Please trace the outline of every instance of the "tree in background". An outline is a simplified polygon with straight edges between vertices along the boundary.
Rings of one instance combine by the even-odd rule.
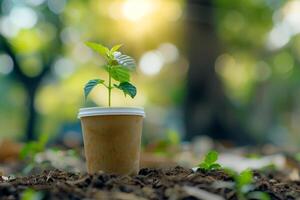
[[[70,131],[70,126],[74,133],[78,124],[76,117],[78,109],[84,102],[81,89],[91,76],[101,75],[101,58],[92,55],[91,51],[83,45],[84,41],[90,41],[101,42],[109,46],[115,43],[121,43],[126,44],[126,49],[139,60],[148,60],[146,64],[142,62],[144,66],[138,68],[139,76],[132,75],[141,89],[137,98],[133,101],[124,102],[130,105],[143,105],[146,101],[163,112],[178,104],[176,99],[180,99],[185,72],[181,71],[186,68],[185,58],[180,55],[175,42],[181,38],[180,19],[182,15],[182,0],[176,1],[126,1],[95,0],[85,1],[78,0],[68,1],[44,0],[38,1],[32,0],[18,1],[3,0],[1,4],[3,13],[1,13],[1,21],[9,20],[21,9],[21,15],[26,10],[24,19],[28,20],[28,16],[33,14],[39,18],[34,25],[20,29],[17,34],[10,35],[12,29],[8,28],[4,32],[1,24],[0,31],[3,35],[1,45],[1,55],[8,55],[13,61],[15,66],[9,76],[5,77],[0,73],[0,80],[6,88],[0,87],[1,92],[9,87],[14,89],[18,86],[22,91],[11,91],[11,95],[5,95],[5,99],[0,99],[1,110],[6,107],[15,94],[25,93],[27,101],[25,106],[24,99],[14,99],[22,103],[12,116],[15,121],[1,130],[2,136],[7,132],[23,134],[25,122],[27,138],[30,139],[41,133],[53,134]],[[86,103],[90,105],[103,105],[103,91],[97,87],[101,92],[94,92]],[[150,127],[152,133],[158,135],[152,128],[158,124],[159,133],[164,133],[165,129],[161,129],[164,119],[158,121]],[[148,74],[147,68],[153,62],[156,66],[155,74]],[[114,105],[122,105],[124,101],[117,101],[123,93],[113,93],[116,95]],[[28,21],[13,18],[14,23],[24,26]],[[10,111],[9,107],[0,114],[1,119],[6,119],[6,113]],[[30,108],[23,118],[23,108]],[[19,123],[14,125],[17,117]],[[172,75],[173,79],[166,79]],[[12,130],[12,126],[19,128]],[[64,129],[65,124],[68,128]]]
[[[190,41],[190,57],[189,87],[187,106],[190,102],[194,106],[188,109],[186,117],[188,130],[198,134],[206,134],[211,135],[223,130],[222,134],[238,136],[244,141],[249,141],[243,136],[247,133],[260,142],[266,141],[282,145],[287,144],[299,144],[298,130],[299,103],[298,99],[300,78],[299,58],[299,24],[300,2],[295,0],[289,1],[255,1],[251,0],[241,1],[237,0],[229,1],[224,0],[208,1],[194,1],[190,0],[188,8],[189,18],[192,36],[188,33]],[[193,48],[199,48],[194,52]],[[193,9],[195,13],[191,16]],[[198,99],[194,102],[192,98]],[[200,40],[198,36],[204,38]],[[204,85],[202,89],[200,85]]]
[[[185,105],[186,139],[191,140],[195,137],[201,135],[207,135],[213,138],[218,139],[234,140],[240,142],[245,141],[249,142],[249,140],[245,140],[245,129],[241,128],[240,121],[236,117],[230,103],[224,93],[222,85],[215,71],[215,62],[220,53],[220,41],[217,34],[215,19],[215,6],[212,1],[208,0],[194,1],[196,0],[189,0],[187,6],[187,11],[188,15],[187,20],[187,38],[188,54],[190,65],[188,75],[187,95]]]
[[[90,52],[83,47],[82,41],[93,41],[107,44],[124,43],[127,49],[137,60],[139,65],[137,71],[140,76],[132,76],[141,89],[138,98],[126,105],[144,105],[148,107],[149,117],[145,128],[150,134],[163,135],[169,127],[182,130],[180,111],[183,97],[187,89],[187,98],[185,104],[188,139],[199,134],[208,134],[215,138],[234,138],[238,141],[249,141],[244,137],[248,132],[252,137],[282,142],[289,138],[294,142],[299,141],[299,130],[300,102],[298,98],[300,81],[299,54],[299,16],[300,11],[299,1],[239,0],[193,1],[137,0],[91,0],[87,1],[77,0],[68,1],[46,0],[1,0],[0,31],[2,35],[0,46],[0,90],[4,95],[0,99],[0,115],[1,135],[23,134],[25,121],[30,122],[26,131],[29,139],[38,132],[53,134],[68,130],[63,128],[64,124],[75,124],[78,107],[83,104],[82,92],[80,89],[93,74],[101,75],[99,67],[101,60],[97,57],[93,59]],[[12,73],[2,73],[3,58],[13,60],[15,66]],[[103,91],[91,93],[90,104],[103,105]],[[7,27],[11,24],[24,27],[13,35],[16,27]],[[30,117],[28,110],[39,114],[38,123],[36,117]],[[186,24],[186,38],[182,37],[182,24]],[[188,73],[188,85],[184,86],[187,71]],[[183,52],[184,46],[188,47],[188,53]],[[27,20],[34,15],[36,20]],[[183,9],[187,2],[187,13]],[[120,93],[115,93],[117,101]]]
[[[26,127],[24,139],[27,140],[32,140],[36,139],[37,135],[36,124],[37,126],[37,113],[35,105],[37,93],[44,79],[49,73],[55,61],[59,56],[62,51],[62,46],[59,35],[61,31],[61,27],[62,25],[59,17],[52,11],[46,6],[43,6],[38,9],[40,14],[42,14],[43,18],[39,24],[38,24],[36,29],[41,29],[45,28],[43,23],[48,22],[46,23],[51,23],[51,27],[55,27],[56,29],[55,34],[52,39],[48,43],[47,47],[38,52],[20,52],[15,48],[14,43],[11,39],[0,34],[0,50],[7,54],[12,60],[14,66],[11,75],[14,79],[22,84],[26,93],[27,102]],[[28,59],[32,57],[39,60],[40,60],[37,67],[41,69],[37,74],[32,75],[24,72],[24,65],[31,65],[31,63],[25,63],[27,58]],[[48,34],[45,31],[44,34]],[[1,9],[3,12],[4,8]],[[1,14],[3,17],[3,13],[0,13]]]

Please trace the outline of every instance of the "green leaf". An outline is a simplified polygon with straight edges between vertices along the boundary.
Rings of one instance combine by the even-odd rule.
[[[111,52],[114,52],[120,49],[123,45],[124,44],[116,44],[118,45],[114,45],[111,49]]]
[[[25,190],[21,193],[20,197],[21,195],[21,200],[42,200],[44,196],[45,195],[41,192],[36,191],[30,188],[29,188]]]
[[[245,169],[247,170],[242,171],[239,176],[238,178],[238,182],[239,186],[243,186],[249,184],[251,184],[253,180],[253,174],[251,170],[249,169]]]
[[[85,85],[84,90],[85,98],[87,98],[87,97],[91,91],[96,85],[104,83],[104,80],[98,79],[95,79],[88,81],[89,82]]]
[[[20,155],[19,155],[22,160],[23,160],[29,157],[30,156],[31,156],[35,155],[38,150],[38,148],[36,142],[28,142],[30,143],[26,143],[22,148],[20,152]]]
[[[130,76],[129,71],[128,69],[121,66],[113,66],[109,71],[113,79],[120,82],[129,82],[130,80]]]
[[[134,98],[135,97],[137,92],[136,87],[131,84],[132,83],[127,82],[123,82],[118,85],[115,84],[115,87],[123,91],[126,97],[127,93],[131,98]]]
[[[115,52],[114,55],[115,59],[119,64],[120,65],[121,65],[131,70],[134,70],[136,68],[136,64],[134,59],[132,57],[122,54],[119,52]]]
[[[205,157],[205,162],[209,164],[211,164],[217,161],[218,157],[218,153],[215,151],[210,151],[210,153],[209,151]]]
[[[213,163],[215,164],[211,164],[209,167],[209,170],[212,170],[221,169],[221,165],[217,163]]]
[[[108,48],[100,44],[91,42],[86,42],[85,44],[92,49],[97,52],[105,58],[107,58],[109,53],[110,52]]]
[[[37,141],[33,141],[26,143],[23,147],[20,152],[20,157],[22,160],[28,158],[33,157],[31,158],[35,157],[36,154],[45,150],[46,149],[46,145],[49,140],[49,135],[47,134],[41,134],[38,139]]]

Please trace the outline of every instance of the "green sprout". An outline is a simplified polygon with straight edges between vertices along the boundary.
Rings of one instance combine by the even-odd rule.
[[[110,49],[100,44],[91,42],[87,42],[86,45],[101,55],[105,59],[106,63],[103,68],[108,72],[108,83],[107,85],[103,79],[95,79],[88,81],[84,88],[85,100],[89,94],[94,87],[98,85],[102,85],[106,87],[108,91],[108,106],[111,107],[111,93],[112,89],[116,88],[124,92],[125,96],[128,95],[133,99],[136,95],[137,91],[135,86],[130,83],[130,72],[135,70],[136,66],[135,60],[131,57],[124,54],[118,51],[122,46],[121,44],[115,45]],[[117,84],[113,83],[113,80],[117,82]]]
[[[30,188],[28,188],[22,192],[21,195],[21,200],[39,200],[43,199],[44,195],[43,193],[36,191]]]
[[[203,161],[197,166],[201,169],[205,171],[220,169],[221,167],[221,165],[216,162],[218,159],[218,152],[214,151],[209,151],[206,155]]]
[[[49,135],[47,134],[41,134],[37,141],[32,141],[25,144],[21,150],[19,155],[22,160],[30,160],[30,161],[34,159],[34,158],[38,153],[42,152],[46,149],[46,145],[49,140]]]
[[[235,181],[236,185],[235,184],[237,192],[239,199],[247,199],[245,198],[245,194],[246,194],[252,189],[253,175],[252,171],[248,169],[245,170],[241,172],[241,173],[234,176]]]
[[[258,191],[253,191],[254,187],[253,183],[254,181],[253,174],[252,170],[248,169],[245,170],[239,173],[236,172],[230,169],[225,169],[225,171],[234,178],[235,183],[234,187],[236,191],[237,196],[239,200],[255,199],[260,200],[270,200],[270,198],[268,194],[264,192]]]
[[[37,141],[32,141],[25,144],[21,150],[19,155],[21,160],[24,160],[27,164],[27,166],[23,169],[23,173],[25,174],[29,174],[35,166],[36,165],[35,160],[37,154],[46,150],[46,146],[49,140],[49,135],[47,134],[41,134],[38,139]]]

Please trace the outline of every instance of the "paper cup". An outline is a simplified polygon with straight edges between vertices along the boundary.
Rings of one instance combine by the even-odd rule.
[[[96,107],[92,108],[80,108],[78,116],[80,118],[82,127],[86,160],[87,168],[88,173],[93,173],[101,171],[118,174],[131,174],[129,175],[137,174],[139,170],[140,157],[141,139],[143,120],[145,116],[144,110],[141,108],[124,107],[120,108],[105,108]]]

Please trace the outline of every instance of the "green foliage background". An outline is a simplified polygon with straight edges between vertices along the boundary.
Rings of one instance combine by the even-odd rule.
[[[76,117],[78,108],[84,105],[82,89],[87,80],[105,76],[99,66],[101,61],[94,53],[84,46],[83,41],[96,41],[110,46],[117,43],[125,44],[124,51],[139,61],[149,51],[158,50],[161,44],[170,43],[176,45],[179,55],[171,62],[165,62],[159,73],[152,76],[147,75],[139,68],[132,78],[139,88],[139,92],[134,100],[128,98],[124,100],[121,92],[115,94],[113,105],[137,105],[146,107],[148,117],[145,126],[150,138],[160,135],[170,128],[182,130],[182,118],[177,114],[181,107],[185,93],[186,74],[188,67],[184,34],[186,2],[182,0],[172,1],[152,0],[153,9],[144,15],[122,15],[122,5],[130,5],[130,0],[71,0],[67,1],[43,0],[10,1],[1,0],[1,32],[12,46],[21,64],[22,71],[31,78],[37,76],[45,66],[43,61],[49,59],[55,54],[53,65],[39,88],[35,105],[39,115],[38,132],[56,135],[65,123],[78,123]],[[268,138],[276,143],[287,144],[292,141],[295,145],[299,145],[300,87],[300,72],[299,68],[300,38],[294,24],[287,20],[290,13],[300,12],[298,0],[268,0],[215,0],[214,4],[215,24],[222,48],[220,55],[216,61],[215,69],[222,82],[226,94],[238,112],[243,124],[258,138]],[[26,95],[23,85],[13,79],[13,73],[0,73],[0,133],[2,137],[16,137],[24,134],[26,110]],[[12,10],[25,7],[35,14],[38,19],[34,26],[20,28],[13,34],[6,31],[14,29],[3,26],[5,20],[13,18]],[[107,93],[104,89],[99,88],[91,93],[90,105],[105,105]],[[270,41],[272,34],[277,31],[277,40]],[[293,19],[300,24],[300,17],[296,13]],[[58,50],[56,44],[62,47]],[[56,20],[60,20],[59,27]],[[169,117],[175,113],[176,117]]]

